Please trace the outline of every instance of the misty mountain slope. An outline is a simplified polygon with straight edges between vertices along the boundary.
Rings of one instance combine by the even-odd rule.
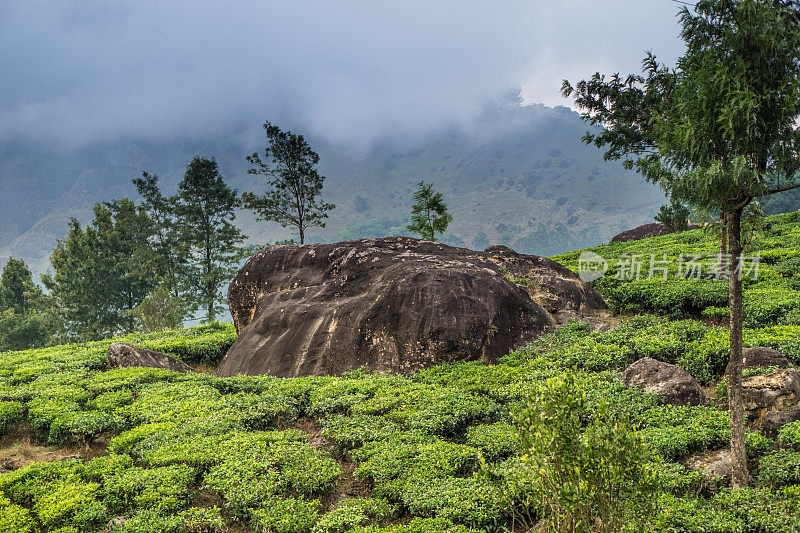
[[[617,231],[650,220],[663,200],[661,193],[636,175],[602,159],[600,151],[579,142],[586,128],[576,113],[564,108],[500,104],[483,110],[480,118],[470,123],[417,135],[385,135],[366,149],[337,145],[309,136],[310,145],[320,153],[320,171],[326,176],[325,197],[337,205],[324,229],[315,228],[308,233],[311,241],[331,241],[362,237],[406,234],[412,193],[419,180],[431,181],[443,192],[455,219],[442,241],[479,249],[500,242],[523,252],[546,255],[605,242]],[[129,180],[143,170],[158,173],[166,190],[173,191],[189,160],[194,154],[215,155],[227,180],[240,190],[263,191],[263,177],[248,175],[245,156],[264,145],[261,131],[250,136],[206,134],[201,142],[185,139],[162,143],[125,141],[93,145],[76,152],[56,152],[29,145],[0,146],[0,260],[9,255],[25,258],[39,273],[47,268],[47,258],[57,239],[65,234],[69,216],[89,220],[93,203],[135,194]],[[291,232],[275,224],[256,222],[245,212],[237,220],[255,244],[291,237]]]

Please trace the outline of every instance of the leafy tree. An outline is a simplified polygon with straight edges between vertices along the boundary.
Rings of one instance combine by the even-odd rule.
[[[444,233],[452,219],[441,193],[433,191],[433,184],[425,184],[424,181],[419,181],[418,188],[412,196],[415,202],[412,208],[412,223],[407,226],[408,230],[419,235],[422,239],[434,241],[436,233]]]
[[[164,197],[158,186],[158,175],[142,172],[142,177],[133,179],[132,181],[143,200],[141,205],[151,219],[154,225],[154,232],[150,242],[154,265],[156,271],[162,279],[162,283],[171,295],[172,300],[182,300],[185,292],[185,285],[182,280],[188,258],[188,248],[182,237],[176,216],[175,197]]]
[[[48,300],[39,287],[34,283],[31,272],[24,261],[12,258],[6,263],[0,276],[0,351],[25,349],[44,345],[50,337],[52,317]]]
[[[699,207],[718,211],[727,229],[727,239],[720,239],[728,252],[730,327],[729,380],[729,409],[731,420],[732,486],[745,486],[749,479],[745,452],[742,386],[742,214],[753,199],[798,188],[797,171],[800,166],[800,133],[797,126],[800,115],[800,19],[794,3],[763,0],[701,0],[693,9],[683,8],[680,16],[685,52],[673,70],[659,64],[651,53],[643,61],[644,75],[603,77],[599,73],[573,87],[565,80],[563,90],[565,96],[575,95],[576,104],[584,110],[584,119],[604,128],[599,132],[585,134],[584,141],[606,149],[605,159],[623,159],[626,167],[635,169],[677,197]]]
[[[141,246],[153,235],[153,224],[145,212],[131,201],[124,198],[117,201],[96,204],[94,208],[94,220],[84,228],[75,218],[70,221],[68,235],[59,241],[51,256],[52,273],[42,278],[62,316],[65,333],[68,337],[84,340],[101,338],[119,333],[134,331],[136,323],[133,311],[153,288],[155,279],[146,249]]]
[[[211,323],[222,310],[220,289],[236,272],[238,263],[247,251],[238,246],[246,238],[239,229],[231,223],[235,218],[235,210],[239,205],[238,194],[225,183],[213,158],[196,156],[188,165],[183,179],[178,186],[178,193],[174,200],[176,219],[182,241],[188,248],[185,276],[191,298],[189,304],[191,311],[203,307],[206,313],[205,320]]]
[[[670,230],[675,232],[687,230],[689,225],[688,219],[690,212],[688,208],[674,198],[671,199],[670,205],[661,205],[659,212],[655,217],[656,222],[660,222]]]
[[[32,299],[41,294],[41,289],[37,287],[33,281],[31,272],[23,260],[15,259],[12,256],[5,265],[0,276],[0,310],[10,310],[17,314],[22,314],[28,312],[32,307]]]
[[[157,332],[172,329],[176,329],[182,326],[185,314],[184,301],[174,296],[171,291],[169,286],[162,284],[154,289],[135,309],[135,314],[141,330],[147,332]]]
[[[302,135],[297,135],[281,129],[267,121],[264,125],[268,144],[262,161],[258,153],[254,153],[246,158],[254,167],[248,170],[249,174],[265,176],[270,189],[262,197],[246,191],[242,197],[244,207],[254,211],[258,220],[275,221],[284,227],[291,226],[298,230],[300,243],[304,244],[306,228],[316,226],[325,228],[324,219],[328,218],[328,212],[336,207],[332,204],[322,202],[320,198],[325,177],[319,175],[315,167],[319,161],[319,155],[312,150]]]

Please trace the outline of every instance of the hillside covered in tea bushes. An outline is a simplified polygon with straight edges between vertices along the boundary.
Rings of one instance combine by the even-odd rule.
[[[784,425],[773,438],[748,429],[748,454],[754,479],[750,488],[732,491],[689,466],[689,458],[726,448],[730,436],[723,373],[727,359],[727,330],[720,324],[727,298],[724,281],[676,279],[680,255],[699,255],[710,270],[718,241],[713,231],[694,231],[591,249],[611,263],[609,272],[595,283],[615,310],[608,329],[599,333],[575,322],[505,356],[497,366],[472,362],[437,365],[412,375],[392,376],[358,371],[341,376],[282,379],[267,376],[219,378],[203,371],[183,374],[146,368],[106,369],[105,352],[112,340],[0,354],[0,512],[0,532],[156,532],[397,533],[526,531],[518,523],[523,514],[532,526],[546,516],[535,497],[535,481],[523,467],[528,453],[514,424],[518,413],[563,375],[572,375],[580,418],[588,424],[602,410],[621,416],[646,451],[645,467],[655,478],[654,505],[647,528],[668,532],[800,532],[800,421]],[[800,360],[800,212],[767,218],[752,240],[750,256],[760,253],[759,278],[745,282],[746,319],[745,345],[777,348],[796,366]],[[677,364],[703,384],[708,399],[703,406],[678,407],[661,404],[657,396],[624,387],[619,372],[643,356]],[[174,355],[201,370],[211,369],[235,338],[232,326],[215,324],[192,329],[127,337],[122,340]],[[666,258],[669,276],[655,279],[616,279],[616,258],[624,255]],[[38,461],[32,450],[65,450],[56,461]],[[577,270],[579,251],[554,258]],[[755,368],[745,375],[774,372],[772,368]]]

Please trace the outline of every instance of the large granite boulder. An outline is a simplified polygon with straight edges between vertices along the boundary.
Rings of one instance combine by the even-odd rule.
[[[437,363],[459,360],[493,361],[541,333],[568,320],[586,316],[606,307],[602,298],[571,271],[547,258],[518,254],[500,245],[480,252],[404,237],[367,239],[331,244],[269,246],[250,258],[229,286],[228,302],[238,336],[216,371],[220,376],[269,374],[282,377],[335,374],[362,367],[379,371],[407,373]]]
[[[641,389],[645,392],[658,394],[663,403],[681,406],[689,405],[694,406],[702,404],[704,400],[704,394],[698,382],[685,370],[677,366],[651,358],[646,357],[636,361],[623,371],[622,378],[626,386]]]
[[[139,347],[126,343],[112,343],[107,350],[107,363],[110,368],[139,367],[161,368],[178,372],[188,372],[192,370],[191,367],[184,362],[160,352]]]

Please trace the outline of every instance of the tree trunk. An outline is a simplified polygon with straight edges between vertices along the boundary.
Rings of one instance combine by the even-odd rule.
[[[738,488],[747,486],[749,479],[745,443],[745,419],[742,384],[742,342],[743,302],[741,268],[742,255],[741,234],[741,217],[743,208],[737,206],[728,216],[728,250],[730,254],[729,271],[730,343],[728,370],[728,401],[731,431],[732,487]]]
[[[721,210],[720,213],[720,245],[719,268],[720,279],[726,279],[728,268],[728,239],[727,235],[728,231],[728,219],[725,212]]]
[[[299,227],[299,232],[300,244],[304,244],[304,231],[302,227]]]

